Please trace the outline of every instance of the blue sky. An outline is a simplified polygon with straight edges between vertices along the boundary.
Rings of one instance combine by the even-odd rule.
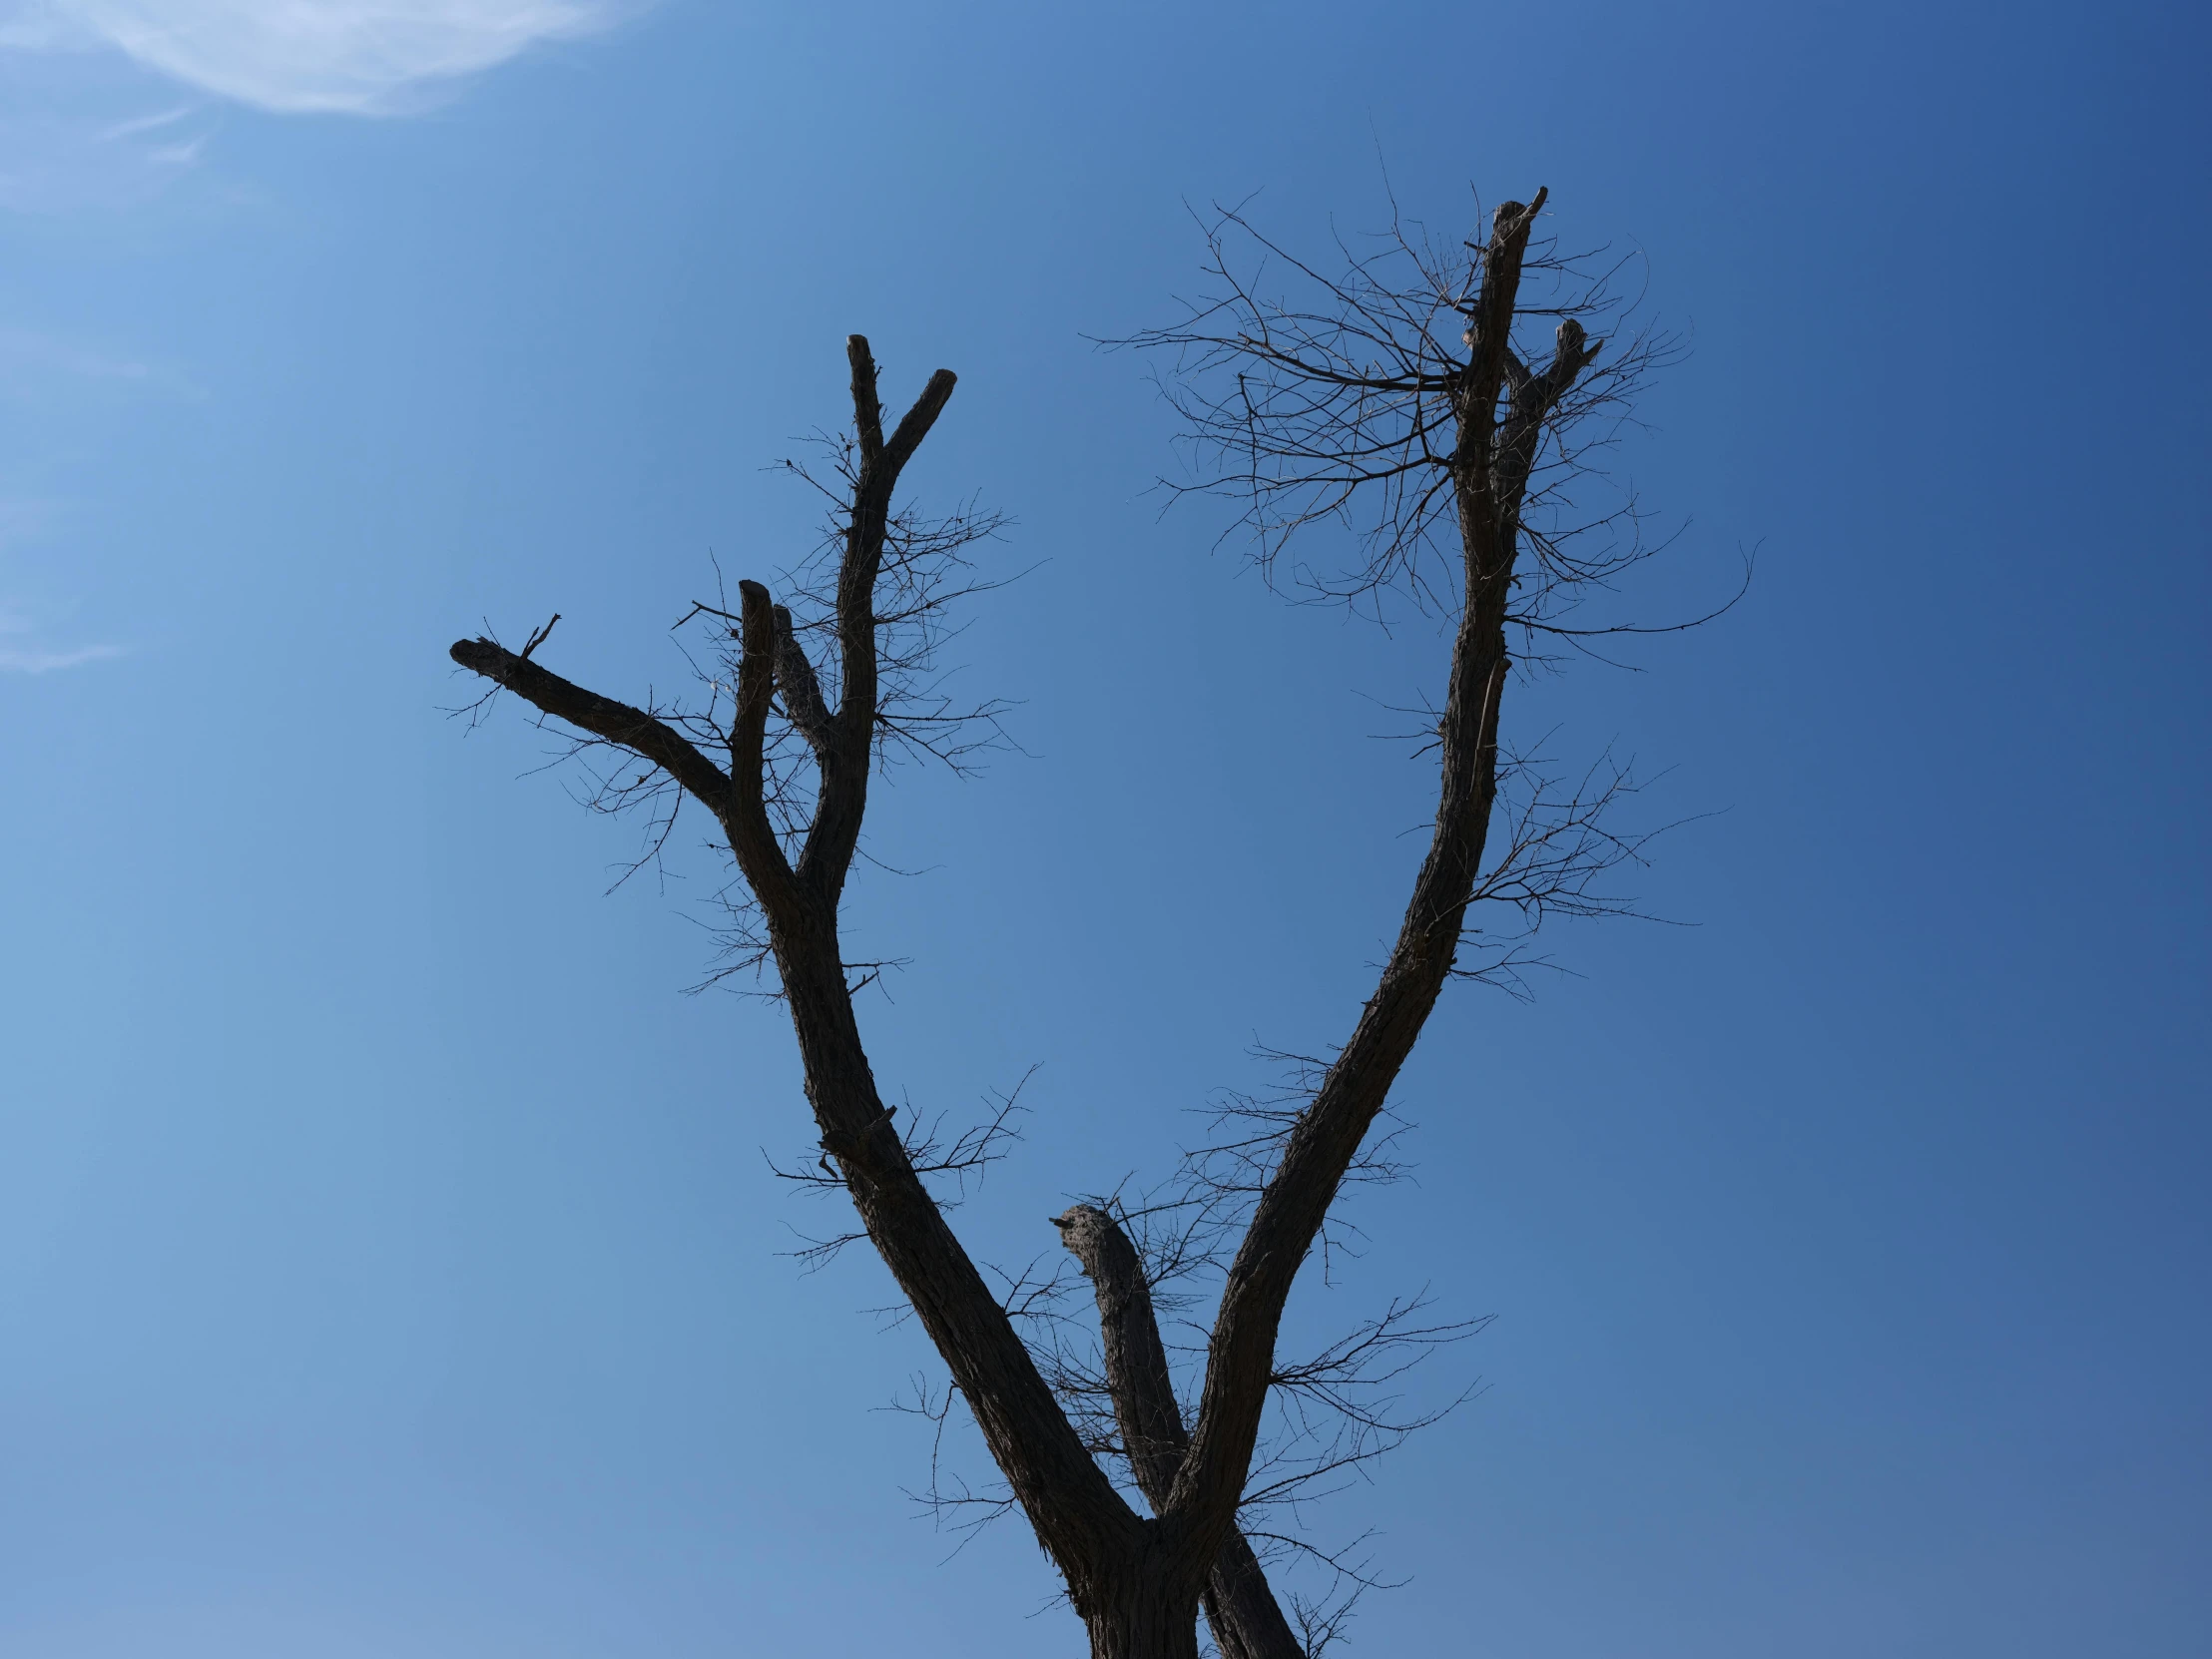
[[[809,1278],[781,1253],[821,1217],[764,1168],[808,1138],[790,1036],[775,1008],[689,987],[711,966],[703,850],[606,895],[638,830],[579,812],[519,717],[464,736],[444,646],[487,620],[511,638],[559,610],[554,666],[617,696],[682,682],[668,627],[714,576],[773,572],[809,544],[808,501],[763,468],[840,410],[843,335],[870,334],[894,398],[943,363],[963,378],[912,482],[927,502],[979,496],[1017,521],[998,557],[1035,573],[977,607],[961,683],[1017,701],[1018,756],[965,785],[911,772],[875,799],[871,847],[912,874],[856,884],[853,934],[913,963],[862,1014],[885,1087],[955,1113],[1036,1066],[1028,1141],[960,1217],[979,1254],[1025,1261],[1069,1197],[1163,1169],[1213,1091],[1265,1083],[1251,1046],[1321,1047],[1347,1029],[1417,857],[1426,774],[1373,734],[1440,671],[1441,642],[1270,597],[1200,506],[1158,511],[1171,427],[1138,362],[1086,342],[1169,318],[1203,253],[1186,205],[1235,199],[1295,246],[1381,223],[1384,188],[1431,225],[1548,184],[1560,236],[1637,253],[1654,312],[1692,338],[1621,464],[1684,536],[1631,597],[1655,616],[1705,603],[1759,545],[1758,584],[1724,623],[1522,694],[1516,729],[1665,771],[1652,811],[1684,818],[1640,890],[1683,927],[1566,927],[1533,1007],[1472,991],[1446,1001],[1398,1092],[1420,1180],[1361,1207],[1369,1254],[1293,1310],[1307,1339],[1414,1286],[1494,1325],[1421,1387],[1485,1390],[1315,1522],[1410,1581],[1364,1609],[1354,1651],[1613,1656],[2195,1654],[2208,1621],[2206,813],[2205,25],[2183,6],[770,7],[537,0],[61,0],[0,10],[0,1648],[35,1659],[575,1656],[1081,1651],[1018,1522],[958,1554],[906,1504],[929,1448],[885,1403],[928,1356],[871,1317],[888,1285],[857,1256]]]

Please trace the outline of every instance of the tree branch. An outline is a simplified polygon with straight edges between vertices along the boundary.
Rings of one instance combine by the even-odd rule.
[[[1531,374],[1514,359],[1509,362],[1510,411],[1498,444],[1493,483],[1496,497],[1508,512],[1518,515],[1545,421],[1604,344],[1603,340],[1589,340],[1582,324],[1571,316],[1557,324],[1554,362],[1541,374]]]
[[[1051,1220],[1093,1284],[1100,1322],[1106,1379],[1122,1442],[1140,1488],[1157,1513],[1165,1513],[1188,1444],[1142,1263],[1127,1235],[1109,1213],[1093,1205],[1078,1205]],[[1214,1559],[1201,1601],[1223,1659],[1306,1659],[1249,1543],[1233,1525]]]
[[[876,384],[877,372],[865,335],[851,334],[847,341],[847,356],[851,374],[850,388],[854,411],[855,434],[863,466],[873,464],[882,451],[881,410]]]
[[[934,373],[885,446],[883,464],[887,471],[886,491],[940,415],[955,386],[956,377],[950,370],[940,369]]]
[[[1466,335],[1471,354],[1454,401],[1459,433],[1448,465],[1459,515],[1464,588],[1440,736],[1441,778],[1435,829],[1392,951],[1352,1035],[1291,1132],[1231,1267],[1213,1331],[1196,1427],[1167,1509],[1188,1525],[1193,1550],[1216,1549],[1232,1527],[1260,1429],[1284,1303],[1345,1176],[1450,972],[1480,865],[1495,789],[1498,704],[1507,665],[1503,623],[1517,540],[1513,515],[1501,510],[1494,480],[1496,405],[1510,362],[1509,334],[1528,236],[1546,195],[1540,191],[1531,205],[1504,203],[1496,211]]]
[[[853,487],[836,586],[836,625],[841,667],[841,697],[832,740],[817,750],[823,783],[815,817],[800,862],[800,877],[833,907],[849,868],[864,814],[879,706],[874,592],[890,518],[890,500],[902,470],[945,406],[957,380],[950,370],[936,370],[887,443],[882,439],[876,368],[866,337],[853,333],[846,342],[860,460]]]
[[[814,667],[795,634],[790,609],[780,605],[774,608],[775,630],[775,685],[789,719],[819,756],[835,742],[835,729],[824,699]]]
[[[532,703],[537,709],[589,734],[628,749],[663,769],[721,820],[727,820],[732,802],[732,780],[679,732],[651,714],[580,687],[486,638],[454,642],[448,653],[453,661]]]
[[[742,873],[769,916],[773,929],[780,910],[790,925],[796,893],[793,872],[769,815],[767,796],[766,730],[775,683],[775,608],[767,589],[757,582],[741,581],[741,655],[737,676],[737,704],[730,738],[733,761],[733,807],[727,819],[731,843]]]
[[[1140,1489],[1157,1508],[1164,1507],[1188,1443],[1146,1278],[1137,1251],[1111,1215],[1094,1205],[1078,1205],[1051,1219],[1065,1247],[1075,1256],[1092,1284],[1099,1314],[1105,1373],[1123,1445]]]
[[[1157,1559],[1158,1534],[1135,1513],[1071,1425],[1008,1315],[948,1226],[881,1100],[857,1026],[838,935],[838,894],[856,844],[881,710],[875,593],[893,523],[888,506],[902,470],[943,409],[955,382],[949,370],[936,373],[887,441],[882,436],[873,359],[857,334],[848,343],[858,449],[835,575],[834,616],[842,662],[840,706],[832,717],[790,619],[758,582],[740,582],[735,707],[728,733],[732,772],[724,774],[671,722],[580,688],[485,639],[455,644],[453,659],[598,740],[622,746],[657,766],[716,812],[766,921],[765,932],[798,1038],[807,1093],[825,1158],[832,1161],[867,1235],[948,1368],[999,1467],[1085,1615],[1107,1605],[1141,1564]],[[786,714],[814,749],[822,778],[798,869],[788,864],[771,807],[788,804],[769,742],[769,721],[780,691]],[[897,576],[908,615],[893,624],[924,627],[932,599],[914,560],[951,554],[994,522],[964,517],[934,528],[898,527]],[[1204,1572],[1193,1569],[1182,1580],[1195,1603]],[[916,657],[892,658],[893,675],[911,674]]]
[[[791,871],[768,820],[762,794],[764,732],[772,686],[773,626],[766,589],[742,582],[744,656],[739,672],[738,703],[731,736],[733,772],[726,775],[684,735],[658,717],[583,688],[484,638],[457,642],[448,651],[453,661],[525,699],[546,715],[634,753],[660,768],[716,815],[749,881],[766,906],[789,902]],[[532,649],[550,632],[551,624],[533,636]]]

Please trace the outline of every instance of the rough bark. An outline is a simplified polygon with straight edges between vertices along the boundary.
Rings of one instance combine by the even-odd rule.
[[[1166,1508],[1189,1441],[1174,1391],[1150,1290],[1138,1253],[1112,1215],[1094,1205],[1077,1205],[1052,1220],[1092,1283],[1100,1321],[1105,1375],[1121,1438],[1140,1489],[1157,1514]],[[1201,1605],[1223,1659],[1304,1659],[1304,1653],[1246,1537],[1233,1526],[1208,1574]]]

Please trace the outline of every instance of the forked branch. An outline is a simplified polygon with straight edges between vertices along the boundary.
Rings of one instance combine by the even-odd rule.
[[[832,908],[842,891],[864,815],[879,704],[875,591],[891,515],[890,501],[904,467],[943,410],[957,381],[951,370],[937,369],[887,441],[882,436],[876,365],[864,335],[848,336],[847,351],[859,463],[853,486],[834,603],[843,695],[834,722],[834,741],[820,750],[821,788],[816,815],[800,863],[800,874]]]
[[[788,616],[758,582],[741,581],[735,704],[728,736],[733,766],[727,775],[667,720],[585,690],[486,640],[454,645],[453,660],[531,701],[540,711],[661,767],[715,812],[759,902],[799,1043],[822,1153],[842,1180],[867,1235],[946,1363],[1001,1469],[1082,1608],[1097,1604],[1143,1553],[1142,1524],[1079,1440],[999,1302],[947,1225],[880,1099],[858,1031],[838,938],[837,896],[854,850],[872,761],[878,685],[873,601],[898,475],[950,397],[954,376],[940,369],[888,439],[881,437],[873,359],[857,334],[847,343],[860,462],[853,484],[836,582],[835,624],[840,653],[841,707],[832,718]],[[811,746],[821,774],[814,815],[796,870],[787,862],[767,808],[769,722],[779,692],[787,719]]]
[[[1108,1212],[1094,1205],[1078,1205],[1051,1219],[1092,1284],[1100,1322],[1106,1382],[1125,1452],[1141,1490],[1158,1514],[1166,1511],[1188,1443],[1142,1262],[1125,1232]],[[1306,1659],[1306,1654],[1275,1596],[1248,1539],[1232,1525],[1209,1571],[1201,1604],[1224,1659]]]

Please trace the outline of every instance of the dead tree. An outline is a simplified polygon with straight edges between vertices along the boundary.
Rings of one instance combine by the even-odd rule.
[[[1511,975],[1515,949],[1462,958],[1471,905],[1491,900],[1526,918],[1611,908],[1595,879],[1637,848],[1604,826],[1600,811],[1626,784],[1611,773],[1583,792],[1552,792],[1499,747],[1512,637],[1581,640],[1609,630],[1565,628],[1560,602],[1642,555],[1633,542],[1594,557],[1572,553],[1551,510],[1584,469],[1575,422],[1605,408],[1652,353],[1646,343],[1608,359],[1577,316],[1523,301],[1525,273],[1566,269],[1529,245],[1545,198],[1497,207],[1486,239],[1438,253],[1398,235],[1382,261],[1353,260],[1344,278],[1289,268],[1323,296],[1317,309],[1266,298],[1220,256],[1244,221],[1227,214],[1214,229],[1220,293],[1180,325],[1129,342],[1181,351],[1174,394],[1211,461],[1198,486],[1235,491],[1268,559],[1301,527],[1375,503],[1358,569],[1325,590],[1368,600],[1395,586],[1453,619],[1444,697],[1423,716],[1440,775],[1433,830],[1388,960],[1342,1046],[1316,1063],[1310,1086],[1226,1148],[1233,1174],[1198,1172],[1179,1198],[1178,1250],[1212,1253],[1222,1272],[1194,1400],[1179,1399],[1153,1297],[1168,1268],[1146,1262],[1114,1208],[1080,1204],[1054,1220],[1093,1288],[1102,1356],[1087,1373],[1032,1340],[955,1236],[927,1177],[976,1162],[980,1142],[942,1153],[892,1120],[864,1048],[839,929],[839,900],[859,842],[871,777],[891,749],[914,746],[959,764],[970,723],[996,711],[954,709],[927,678],[935,619],[962,588],[961,550],[995,523],[972,513],[927,522],[894,505],[899,479],[953,394],[954,374],[940,369],[887,433],[868,341],[848,339],[852,430],[831,447],[834,542],[779,596],[741,581],[737,607],[695,607],[724,637],[724,667],[705,712],[639,708],[583,689],[533,660],[543,629],[518,653],[482,637],[452,645],[451,658],[621,764],[600,772],[602,805],[661,801],[661,834],[685,797],[707,810],[737,861],[741,959],[770,966],[798,1038],[820,1148],[819,1179],[840,1189],[938,1354],[1018,1507],[1058,1569],[1097,1659],[1195,1659],[1201,1610],[1228,1659],[1305,1659],[1317,1634],[1294,1631],[1241,1524],[1271,1398],[1304,1386],[1325,1397],[1382,1347],[1425,1340],[1405,1305],[1302,1372],[1276,1353],[1286,1301],[1348,1181],[1372,1166],[1378,1117],[1438,996],[1453,975]],[[1529,315],[1557,322],[1547,361],[1528,361],[1514,326]]]

